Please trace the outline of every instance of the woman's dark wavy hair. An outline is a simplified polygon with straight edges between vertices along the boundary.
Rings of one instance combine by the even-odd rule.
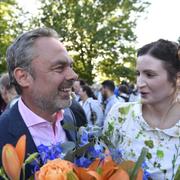
[[[92,90],[89,86],[85,85],[83,85],[82,88],[83,91],[86,92],[86,93],[88,97],[92,97],[93,99],[97,99],[97,98],[94,94]]]
[[[178,51],[180,51],[180,49],[177,43],[170,41],[162,39],[159,39],[159,40],[148,44],[139,49],[137,53],[137,56],[150,55],[155,58],[162,60],[164,62],[163,64],[168,73],[168,80],[171,82],[176,83],[176,76],[177,72],[180,72],[180,58],[178,54]]]

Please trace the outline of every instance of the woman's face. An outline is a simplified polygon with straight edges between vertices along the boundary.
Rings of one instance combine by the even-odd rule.
[[[175,86],[174,88],[173,83],[168,81],[168,73],[166,69],[164,68],[163,63],[165,63],[161,60],[153,57],[149,55],[138,56],[136,68],[137,70],[137,86],[142,98],[142,102],[146,104],[154,104],[162,102],[172,97],[173,97],[175,90]]]
[[[81,99],[84,100],[85,100],[86,96],[87,96],[85,90],[84,92],[82,88],[80,88],[79,94]]]

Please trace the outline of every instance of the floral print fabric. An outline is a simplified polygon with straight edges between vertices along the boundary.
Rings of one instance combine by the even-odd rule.
[[[180,121],[178,121],[176,125],[171,128],[162,130],[157,128],[151,128],[146,122],[143,118],[142,113],[142,104],[139,102],[131,102],[129,103],[118,103],[113,106],[108,115],[105,121],[103,133],[106,135],[115,147],[117,147],[122,153],[123,159],[136,161],[138,158],[143,147],[148,148],[148,153],[145,162],[147,170],[150,174],[151,178],[157,180],[169,180],[174,179],[174,176],[180,163]]]

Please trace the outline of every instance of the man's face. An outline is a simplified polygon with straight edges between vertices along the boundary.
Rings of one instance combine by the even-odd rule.
[[[73,86],[74,91],[76,95],[79,95],[80,89],[81,89],[80,82],[78,81],[74,81]]]
[[[108,88],[104,87],[102,87],[101,91],[103,99],[104,102],[108,97]]]
[[[35,50],[38,55],[38,57],[33,60],[32,63],[33,79],[31,84],[29,88],[31,93],[30,100],[32,106],[46,112],[51,113],[57,112],[57,111],[70,105],[71,101],[70,100],[70,94],[73,83],[77,78],[77,74],[73,71],[72,66],[72,59],[68,55],[67,51],[63,46],[56,38],[43,37],[38,39],[35,43]]]

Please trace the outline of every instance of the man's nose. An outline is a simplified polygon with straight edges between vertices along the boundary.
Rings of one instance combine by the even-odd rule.
[[[78,78],[78,76],[74,70],[70,67],[68,68],[69,70],[67,72],[66,79],[71,80],[77,80]]]

